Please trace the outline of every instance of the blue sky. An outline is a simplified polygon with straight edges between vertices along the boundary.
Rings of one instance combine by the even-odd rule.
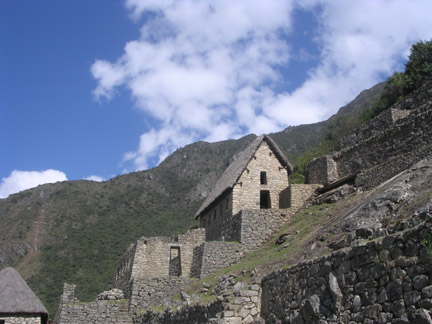
[[[432,1],[374,0],[233,1],[161,0],[0,0],[0,197],[47,182],[82,179],[105,180],[123,173],[150,168],[156,165],[177,148],[199,140],[216,141],[239,137],[251,133],[257,134],[280,131],[288,126],[315,122],[326,119],[363,90],[386,78],[395,70],[402,70],[411,45],[414,41],[432,38]]]

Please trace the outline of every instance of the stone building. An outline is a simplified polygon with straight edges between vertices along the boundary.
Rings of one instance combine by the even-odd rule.
[[[233,264],[249,252],[263,244],[279,231],[313,194],[318,185],[290,185],[288,176],[292,173],[293,167],[274,141],[267,135],[258,136],[244,151],[239,153],[228,167],[195,216],[200,222],[200,228],[190,230],[183,234],[172,238],[166,237],[143,237],[129,247],[120,260],[116,273],[114,283],[115,288],[121,289],[127,299],[129,314],[134,314],[144,309],[163,304],[166,299],[177,294],[194,278],[201,278]],[[61,318],[60,324],[69,324],[79,317],[84,318],[87,323],[97,323],[94,319],[100,317],[101,302],[82,306],[79,301],[68,297],[74,295],[70,290],[71,285],[65,285],[64,296],[57,318]],[[123,306],[119,303],[109,308],[110,317],[123,316],[119,315]],[[109,310],[103,305],[105,313]]]
[[[206,240],[236,240],[231,237],[225,237],[221,231],[225,221],[242,210],[265,209],[276,209],[289,207],[289,183],[288,176],[292,173],[293,169],[291,164],[278,147],[276,143],[267,135],[263,135],[256,138],[252,144],[238,155],[223,174],[203,204],[197,212],[195,218],[200,220],[200,226],[206,229]]]
[[[39,299],[28,286],[24,280],[14,268],[9,267],[0,271],[0,324],[46,324],[48,319],[48,312]]]

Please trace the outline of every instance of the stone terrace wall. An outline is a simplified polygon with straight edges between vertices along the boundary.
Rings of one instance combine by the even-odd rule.
[[[339,178],[363,171],[365,174],[359,178],[357,185],[371,188],[395,175],[408,166],[413,164],[430,154],[432,143],[432,83],[428,83],[369,122],[360,126],[347,136],[340,140],[340,150],[332,155],[315,160],[308,166],[308,183],[329,183],[329,174],[335,174]]]
[[[338,251],[329,256],[298,265],[288,270],[277,271],[265,277],[262,282],[262,301],[261,316],[265,318],[267,323],[319,323],[357,323],[418,323],[413,319],[416,309],[418,316],[430,316],[420,309],[432,310],[432,260],[425,247],[421,245],[422,240],[430,240],[432,233],[430,221],[405,232],[379,239],[345,251]]]
[[[167,277],[149,278],[135,278],[132,283],[131,294],[129,302],[129,309],[131,313],[133,313],[139,310],[146,309],[151,306],[162,305],[164,300],[180,293],[181,289],[187,284],[189,283],[189,279],[178,277]]]
[[[133,324],[170,324],[174,323],[179,324],[200,324],[209,323],[209,319],[213,317],[223,309],[221,301],[217,301],[209,305],[198,305],[187,307],[179,311],[175,312],[166,311],[163,313],[157,313],[149,311],[135,318]]]
[[[401,155],[409,154],[421,149],[430,147],[432,144],[432,104],[426,104],[414,111],[406,118],[398,120],[391,128],[385,130],[379,135],[338,152],[333,157],[338,165],[339,176],[342,177],[351,174],[355,172],[373,167],[379,164],[385,164],[391,159]],[[417,160],[410,161],[410,165],[419,161]],[[402,171],[403,167],[396,174]]]
[[[393,105],[392,108],[384,112],[369,122],[360,126],[352,133],[341,139],[340,144],[340,148],[348,147],[368,138],[376,135],[384,129],[389,127],[399,119],[405,117],[413,110],[425,103],[432,100],[432,82],[424,85],[407,96],[402,100]]]

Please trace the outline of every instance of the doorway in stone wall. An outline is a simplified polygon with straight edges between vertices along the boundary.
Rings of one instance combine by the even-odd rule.
[[[261,190],[260,193],[260,208],[262,209],[266,209],[271,208],[271,204],[270,193],[268,190]]]
[[[176,246],[172,246],[171,248],[170,246],[170,253],[169,272],[169,276],[181,276],[181,260],[180,247]]]

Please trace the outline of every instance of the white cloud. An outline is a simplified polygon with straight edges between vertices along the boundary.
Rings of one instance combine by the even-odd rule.
[[[9,176],[5,178],[2,178],[2,182],[0,184],[0,198],[5,198],[11,194],[15,193],[47,183],[54,183],[60,181],[66,181],[67,179],[66,175],[62,172],[57,170],[49,169],[50,170],[38,171],[27,171],[13,170]]]
[[[84,179],[86,180],[98,182],[100,182],[104,181],[104,178],[101,177],[96,175],[91,175],[87,177]]]
[[[184,0],[179,1],[161,0],[126,0],[126,6],[138,22],[141,17],[144,21],[140,39],[126,43],[124,55],[114,62],[97,60],[92,67],[92,74],[99,84],[94,91],[96,97],[111,98],[119,88],[128,90],[139,108],[158,123],[141,135],[139,146],[136,151],[125,154],[124,161],[132,164],[134,169],[144,169],[160,161],[178,147],[200,139],[212,141],[238,137],[253,132],[257,134],[278,131],[288,126],[319,121],[328,117],[362,90],[373,85],[402,66],[403,58],[412,43],[420,39],[429,39],[432,35],[432,26],[429,15],[432,10],[432,2],[428,0],[410,1],[364,0],[355,2],[342,0],[308,0],[300,2],[272,0],[237,1],[227,0],[206,1]],[[319,29],[307,32],[320,49],[320,53],[309,53],[301,44],[289,43],[297,10],[313,12],[317,18]],[[309,67],[306,80],[293,91],[280,90],[279,84],[293,82],[280,70],[319,56],[319,64]]]

